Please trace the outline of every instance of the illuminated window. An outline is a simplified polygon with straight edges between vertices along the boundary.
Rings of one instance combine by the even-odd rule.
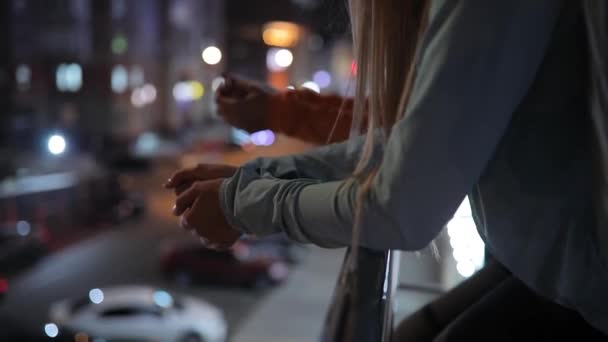
[[[31,70],[28,65],[22,64],[21,64],[17,66],[15,73],[15,79],[19,90],[21,91],[25,91],[29,89],[31,84]]]
[[[116,93],[123,93],[127,90],[128,86],[128,75],[127,70],[123,65],[118,65],[113,68],[111,76],[111,86],[112,90]]]
[[[128,41],[127,39],[124,35],[120,34],[114,37],[111,42],[111,47],[112,51],[114,54],[119,55],[123,54],[127,51],[128,47]]]
[[[56,85],[58,90],[65,92],[76,92],[80,90],[83,82],[82,69],[80,65],[76,63],[69,64],[60,64],[56,71]]]
[[[129,86],[133,89],[139,87],[143,85],[145,81],[145,73],[143,68],[139,65],[134,65],[133,67],[132,65],[129,75]]]

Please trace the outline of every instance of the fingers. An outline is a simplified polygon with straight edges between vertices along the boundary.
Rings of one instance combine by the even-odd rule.
[[[229,177],[233,175],[237,168],[228,165],[210,164],[200,164],[195,167],[183,169],[176,172],[164,185],[165,188],[170,189],[174,189],[178,195],[190,187],[191,184],[197,181],[204,181],[213,179]]]
[[[196,236],[197,234],[196,230],[190,225],[187,219],[190,210],[189,208],[185,210],[184,213],[180,218],[180,223],[179,225],[185,230],[189,230],[192,234],[192,235]]]
[[[185,213],[187,209],[193,206],[198,197],[200,193],[200,188],[196,182],[189,188],[176,198],[176,202],[173,208],[173,215],[179,216]],[[181,221],[187,225],[187,222],[183,222],[183,218]]]
[[[183,184],[183,183],[195,181],[197,172],[196,168],[186,168],[188,169],[183,169],[176,172],[170,177],[164,185],[164,187],[168,189],[170,188],[174,188]]]
[[[224,84],[218,92],[221,96],[235,98],[240,98],[247,97],[248,93],[257,91],[259,89],[254,84],[249,81],[233,75],[226,74],[224,77],[225,81]]]
[[[241,99],[228,95],[221,93],[218,92],[215,96],[216,102],[217,102],[219,106],[220,104],[227,105],[233,105],[238,103]]]
[[[192,186],[192,183],[190,182],[185,182],[183,183],[178,185],[174,187],[174,191],[176,196],[178,196],[180,195],[187,190]]]

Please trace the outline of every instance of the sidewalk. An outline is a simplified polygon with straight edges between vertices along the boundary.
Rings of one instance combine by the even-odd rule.
[[[236,342],[309,342],[318,340],[325,318],[343,258],[344,249],[336,250],[329,250],[311,247],[310,253],[301,265],[297,266],[286,284],[272,291],[256,310],[252,311],[250,315],[241,326],[236,328],[237,332],[231,341]]]

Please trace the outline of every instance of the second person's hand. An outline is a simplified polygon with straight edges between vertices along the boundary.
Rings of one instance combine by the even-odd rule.
[[[239,239],[242,234],[231,226],[226,220],[221,208],[219,198],[220,186],[223,178],[212,180],[195,182],[188,189],[178,196],[173,214],[177,216],[181,216],[181,226],[185,229],[193,232],[200,237],[202,243],[209,248],[216,249],[226,249],[230,247]]]
[[[260,83],[243,79],[232,75],[225,75],[225,83],[218,90],[215,97],[217,104],[219,115],[225,119],[229,124],[252,133],[263,130],[268,128],[271,97],[277,94],[277,90],[267,85]]]
[[[175,194],[178,196],[190,187],[194,183],[198,181],[203,181],[231,177],[236,172],[237,168],[229,165],[215,164],[200,164],[194,167],[182,169],[174,173],[167,181],[164,185],[165,188],[174,190]]]

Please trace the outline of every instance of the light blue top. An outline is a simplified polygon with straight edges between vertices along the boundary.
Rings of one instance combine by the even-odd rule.
[[[406,115],[394,127],[386,145],[378,147],[375,156],[379,171],[364,202],[360,245],[374,249],[418,250],[428,245],[450,219],[466,195],[470,193],[479,231],[494,255],[517,276],[540,293],[577,310],[591,323],[608,334],[608,291],[598,292],[601,287],[608,289],[606,271],[587,225],[594,222],[582,219],[589,211],[585,184],[576,188],[584,200],[574,204],[570,197],[576,193],[559,190],[568,176],[583,180],[587,176],[562,166],[575,160],[576,151],[563,154],[555,151],[565,144],[536,144],[539,136],[543,142],[545,125],[551,126],[563,141],[571,123],[566,119],[586,114],[580,83],[585,80],[576,63],[584,58],[580,44],[578,15],[561,0],[515,0],[507,1],[467,0],[433,0],[429,27],[419,54],[415,84]],[[276,158],[261,158],[240,168],[235,175],[222,184],[221,203],[228,221],[243,232],[260,236],[283,232],[295,240],[330,247],[348,246],[351,242],[355,203],[359,183],[345,180],[352,174],[362,143],[362,137],[350,142],[327,146],[299,155]],[[527,169],[527,163],[537,168],[520,176],[513,168]],[[522,182],[533,176],[529,188]],[[574,32],[562,38],[557,33]],[[534,187],[535,181],[548,187]],[[563,176],[549,177],[552,173]]]

